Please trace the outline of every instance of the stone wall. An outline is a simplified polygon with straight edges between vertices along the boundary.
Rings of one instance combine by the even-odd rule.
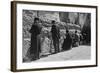
[[[87,18],[87,13],[77,13],[69,12],[71,13],[67,12],[59,12],[45,11],[41,11],[27,10],[23,10],[23,58],[26,57],[27,50],[29,49],[30,45],[30,41],[31,33],[30,35],[29,31],[31,27],[34,22],[34,18],[37,17],[38,17],[42,20],[41,21],[45,22],[42,24],[46,24],[51,25],[51,21],[54,20],[59,23],[58,25],[62,25],[61,24],[64,23],[64,25],[68,26],[67,23],[70,23],[72,25],[76,24],[74,25],[80,25],[82,29],[84,25],[87,26],[89,25],[90,28],[90,18]],[[62,27],[64,26],[60,26]]]

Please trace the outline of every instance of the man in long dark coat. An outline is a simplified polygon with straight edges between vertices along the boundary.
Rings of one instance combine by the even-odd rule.
[[[72,47],[72,40],[71,35],[70,35],[68,30],[66,30],[66,38],[64,39],[63,46],[62,44],[63,51],[66,50],[70,50]]]
[[[77,30],[75,30],[74,39],[73,38],[74,46],[75,47],[79,46],[79,40],[80,42],[79,37]]]
[[[39,18],[35,18],[34,21],[34,22],[29,32],[31,33],[31,45],[30,49],[29,53],[30,51],[31,60],[35,60],[39,59],[40,45],[40,43],[38,39],[38,35],[40,34],[41,30],[41,29],[39,25]]]
[[[59,52],[59,40],[60,36],[59,29],[55,24],[55,21],[52,21],[52,26],[51,30],[53,43],[55,51],[55,53]]]

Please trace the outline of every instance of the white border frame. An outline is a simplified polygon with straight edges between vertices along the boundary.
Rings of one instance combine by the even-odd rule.
[[[78,7],[73,7],[69,6],[71,7],[67,6],[69,7],[65,6],[58,6],[44,5],[24,4],[17,4],[17,16],[16,14],[17,18],[17,25],[16,23],[17,27],[16,26],[17,30],[17,50],[16,48],[17,54],[17,60],[16,58],[17,62],[17,69],[30,69],[34,68],[32,69],[41,68],[46,68],[59,67],[63,67],[74,66],[78,66],[82,65],[80,66],[85,65],[83,66],[88,65],[96,65],[96,35],[95,37],[96,33],[96,8],[88,8],[80,7],[82,8]],[[53,11],[60,11],[65,12],[63,11],[68,12],[81,12],[86,13],[84,12],[89,13],[91,13],[91,30],[92,28],[91,33],[92,31],[91,36],[91,43],[92,41],[91,46],[91,58],[90,60],[86,60],[72,61],[64,61],[56,62],[58,61],[52,62],[41,62],[43,63],[39,62],[38,63],[36,62],[26,63],[22,63],[22,41],[21,42],[22,38],[22,11],[23,9],[34,10],[38,10],[36,9],[40,10]]]

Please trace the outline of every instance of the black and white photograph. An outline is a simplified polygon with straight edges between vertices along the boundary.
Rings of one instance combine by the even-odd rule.
[[[11,63],[12,71],[16,71],[43,70],[53,69],[68,68],[88,67],[92,67],[97,66],[97,7],[95,6],[76,5],[64,4],[48,3],[28,2],[20,2],[14,1],[16,2],[12,2],[12,23],[11,27],[12,29],[12,43],[11,54],[12,52],[11,58],[12,56]]]
[[[23,52],[23,62],[27,62],[36,61],[40,62],[53,61],[59,61],[64,60],[62,61],[73,60],[82,60],[91,59],[91,13],[68,12],[64,12],[46,11],[28,10],[23,10]]]

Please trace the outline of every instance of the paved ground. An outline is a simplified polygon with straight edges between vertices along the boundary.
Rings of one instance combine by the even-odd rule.
[[[43,58],[41,58],[38,60],[37,61],[37,62],[44,61],[59,61],[63,60],[61,61],[66,60],[83,60],[90,59],[91,55],[91,46],[78,46],[80,47],[75,47],[70,50],[62,52],[55,54],[50,55]]]

